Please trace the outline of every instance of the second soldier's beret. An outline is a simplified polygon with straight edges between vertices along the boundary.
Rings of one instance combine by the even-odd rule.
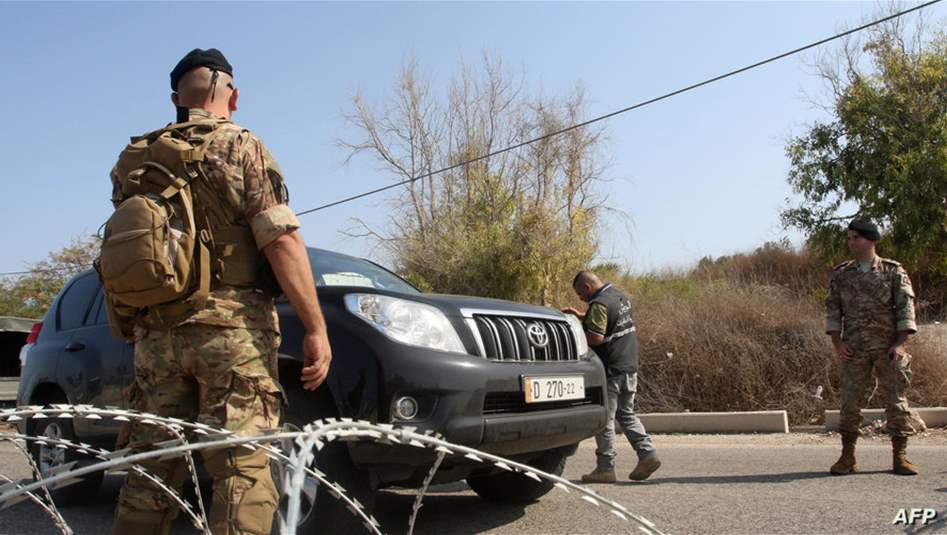
[[[867,220],[855,219],[849,224],[848,229],[856,232],[864,238],[876,242],[880,240],[880,233],[878,227],[874,224]]]
[[[195,48],[187,54],[181,59],[170,73],[171,85],[173,91],[177,91],[178,84],[183,76],[194,69],[201,67],[206,67],[214,71],[222,71],[233,77],[233,68],[222,53],[217,48],[212,48],[205,50]]]

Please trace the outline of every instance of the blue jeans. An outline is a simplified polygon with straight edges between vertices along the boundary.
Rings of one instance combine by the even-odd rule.
[[[596,444],[597,469],[602,470],[614,470],[616,453],[614,446],[616,417],[623,430],[626,437],[636,452],[640,460],[656,454],[655,448],[642,423],[634,411],[634,402],[637,384],[637,373],[628,373],[606,378],[607,394],[607,412],[608,416],[606,428],[595,436]]]

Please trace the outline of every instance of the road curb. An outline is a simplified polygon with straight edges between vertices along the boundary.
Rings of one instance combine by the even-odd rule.
[[[939,407],[917,408],[912,407],[911,412],[916,411],[920,417],[929,428],[934,427],[942,427],[947,426],[947,407]],[[885,421],[884,409],[864,409],[861,411],[863,420],[861,425],[867,425],[876,420]],[[826,430],[837,430],[839,425],[840,411],[836,410],[826,410],[824,414]]]
[[[653,413],[638,415],[648,433],[789,433],[788,414],[784,409],[774,411],[716,412]]]

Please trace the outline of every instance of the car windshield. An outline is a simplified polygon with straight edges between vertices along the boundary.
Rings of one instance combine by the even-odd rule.
[[[366,260],[321,250],[315,250],[309,249],[309,255],[317,287],[336,286],[350,286],[374,288],[403,293],[420,293],[417,289],[396,275],[378,265]]]

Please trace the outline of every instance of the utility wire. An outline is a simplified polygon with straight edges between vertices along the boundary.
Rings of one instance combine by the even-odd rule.
[[[440,169],[395,183],[299,212],[295,215],[300,216],[326,209],[405,185],[489,158],[577,129],[596,123],[710,84],[822,45],[882,23],[928,7],[942,0],[933,0],[882,18],[855,28],[792,50],[726,73],[630,106],[523,142]]]
[[[322,205],[296,213],[300,216],[326,209],[366,197],[456,169],[489,158],[556,136],[617,116],[696,89],[808,50],[877,25],[929,7],[942,1],[932,0],[854,28],[752,64],[679,89],[594,118],[520,143],[421,175]],[[0,276],[21,275],[43,272],[54,272],[67,270],[71,268],[53,268],[14,272],[3,272]]]
[[[83,269],[90,267],[92,267],[92,264],[80,264],[73,266],[65,266],[53,268],[40,268],[22,271],[4,272],[0,273],[1,276],[27,275],[41,273],[52,273],[65,272]]]

